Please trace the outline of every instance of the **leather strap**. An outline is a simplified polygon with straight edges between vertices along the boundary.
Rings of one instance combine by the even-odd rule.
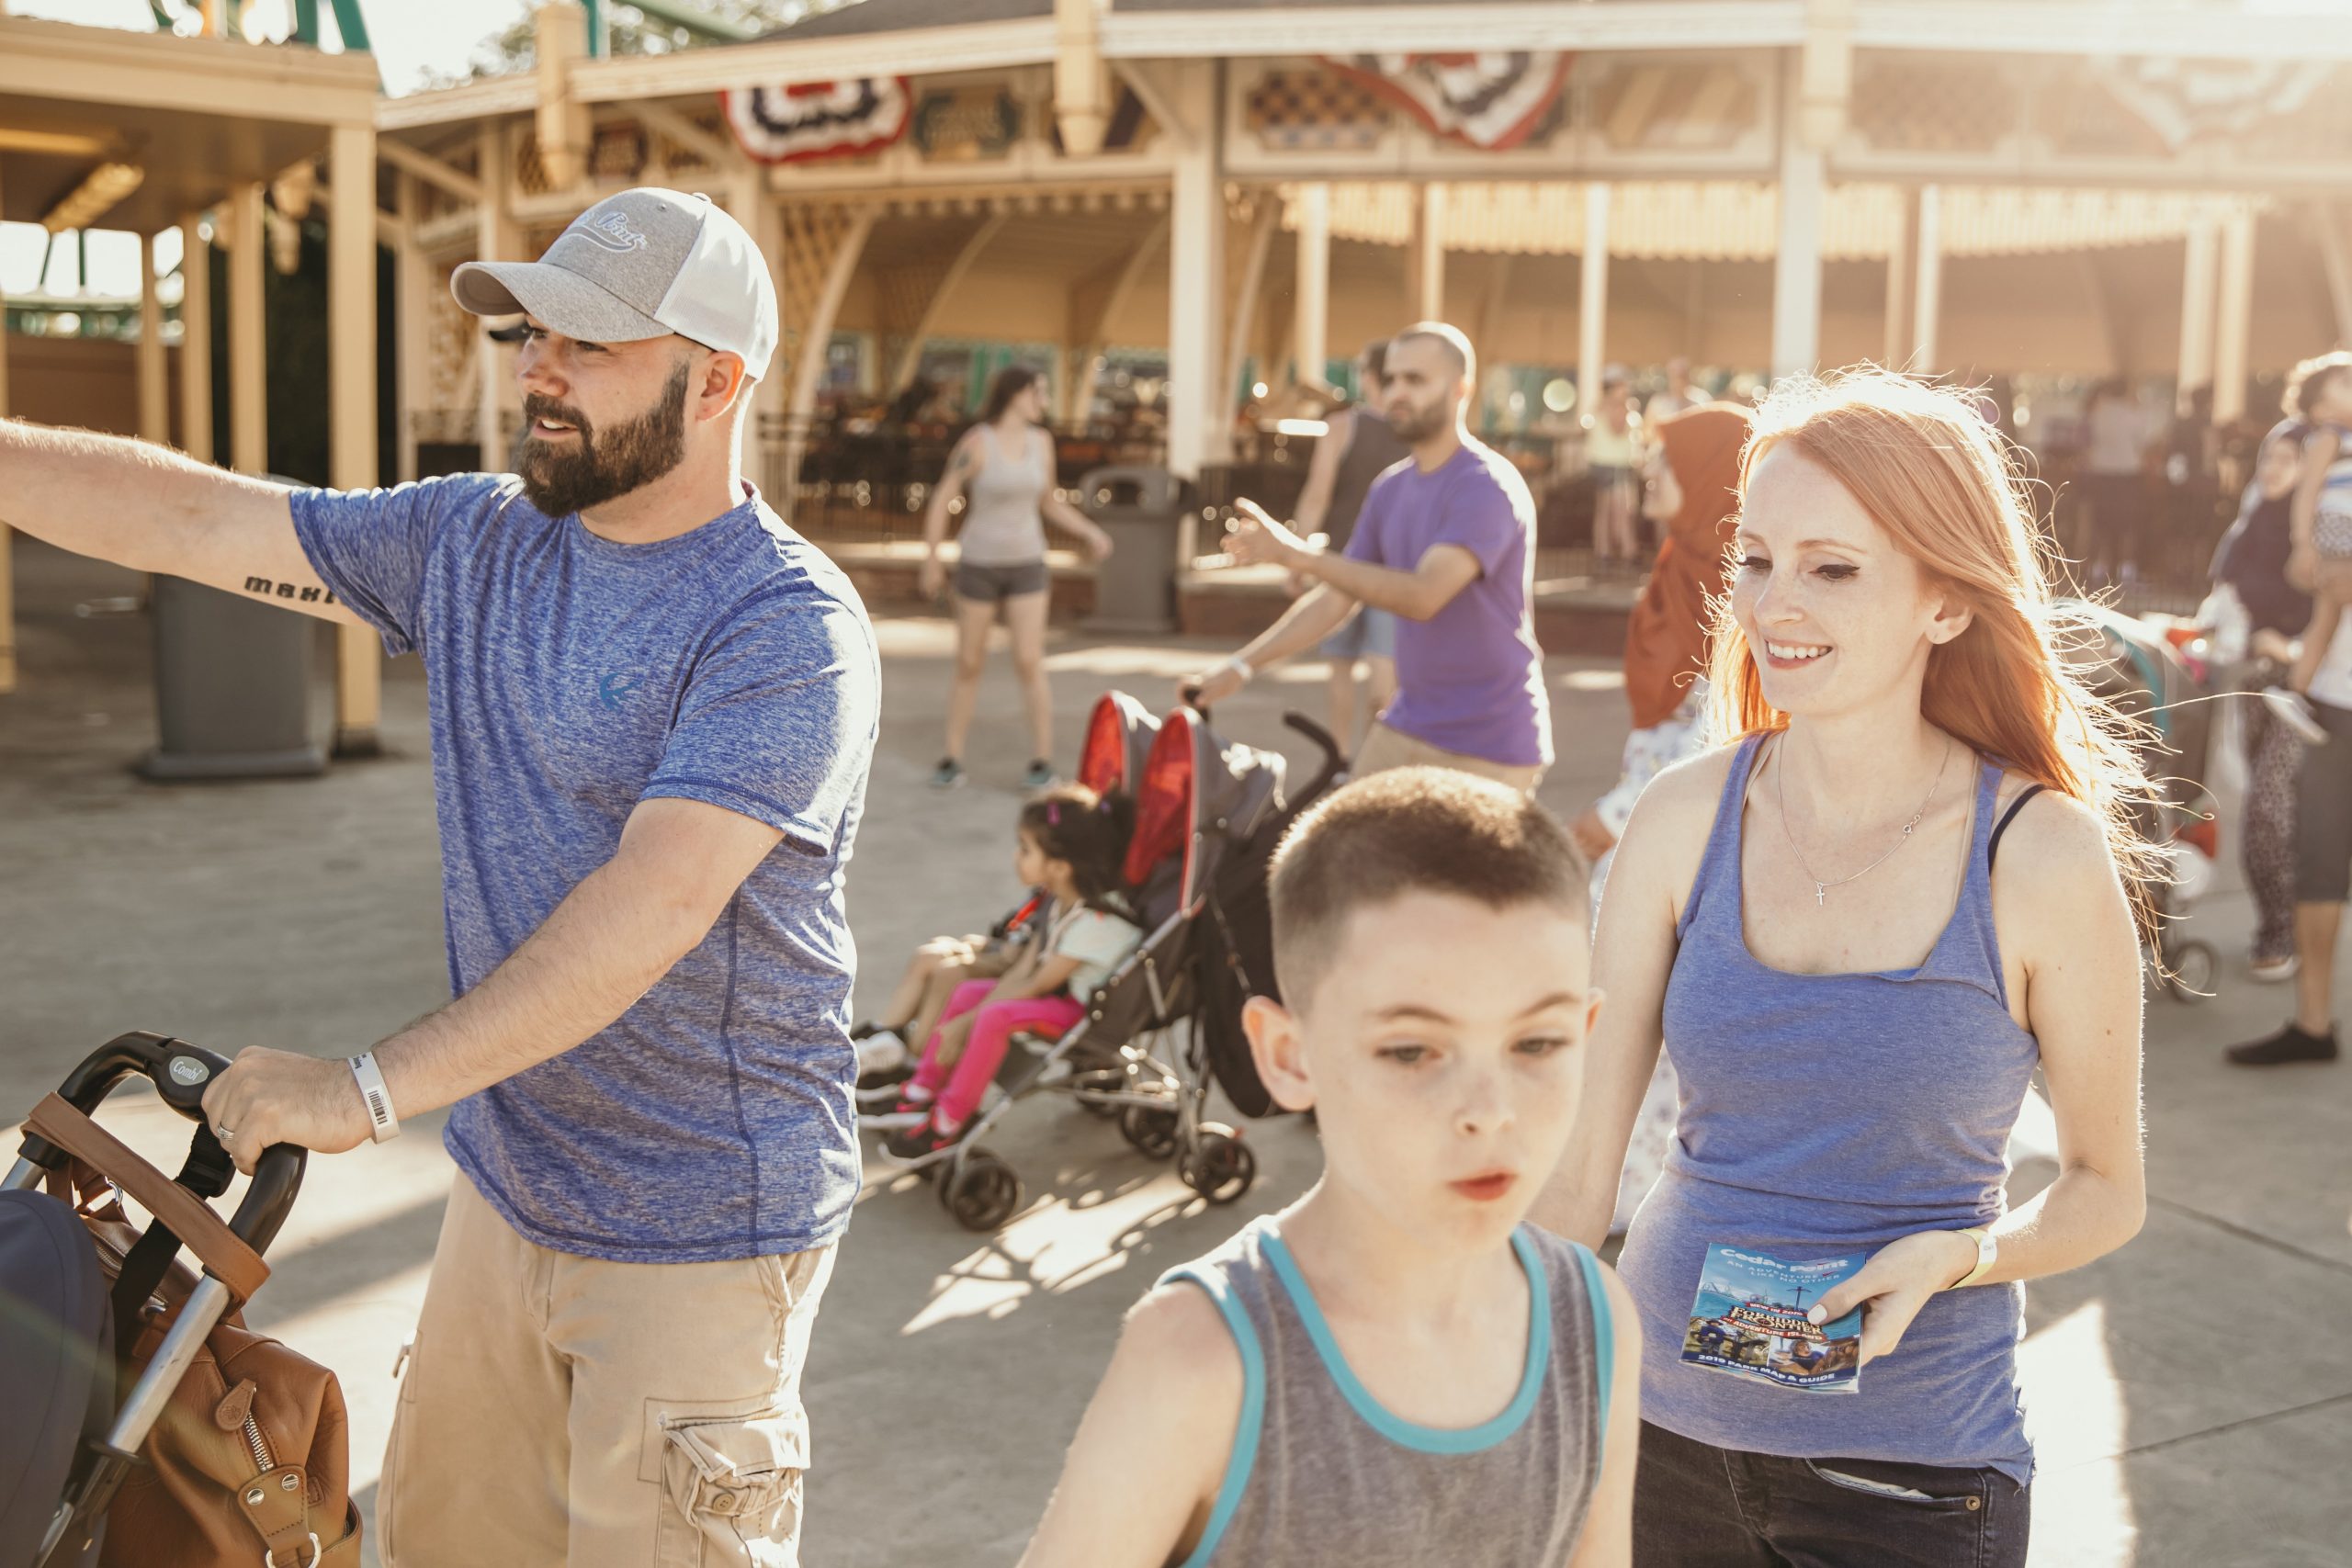
[[[125,1346],[137,1345],[144,1310],[185,1243],[160,1217],[152,1224],[125,1257],[111,1296],[116,1325],[116,1344]],[[173,1182],[206,1201],[225,1193],[236,1172],[233,1164],[208,1126],[199,1122],[182,1169]]]
[[[270,1275],[268,1266],[207,1203],[169,1179],[62,1097],[52,1092],[37,1104],[23,1124],[24,1129],[94,1168],[148,1211],[201,1262],[206,1271],[225,1285],[237,1303],[252,1299]]]
[[[300,1466],[288,1465],[255,1476],[239,1486],[234,1494],[240,1512],[262,1539],[268,1557],[281,1568],[315,1568],[317,1539],[308,1513],[307,1478]]]

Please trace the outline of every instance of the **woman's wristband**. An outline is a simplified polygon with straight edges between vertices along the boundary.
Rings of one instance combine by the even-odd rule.
[[[1228,658],[1224,667],[1238,675],[1244,684],[1250,683],[1257,672],[1254,664],[1238,653]]]
[[[1965,1274],[1946,1289],[1955,1290],[1973,1285],[1992,1269],[1997,1258],[1997,1245],[1990,1231],[1983,1227],[1968,1227],[1951,1233],[1971,1242],[1976,1249],[1975,1262]]]

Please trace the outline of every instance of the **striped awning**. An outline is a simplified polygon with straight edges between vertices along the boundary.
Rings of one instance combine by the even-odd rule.
[[[2222,193],[1949,186],[1940,189],[1941,250],[1951,255],[2006,254],[2104,248],[2179,238],[2195,225],[2267,205],[2265,198]],[[1720,181],[1617,184],[1610,191],[1609,251],[1628,257],[1738,260],[1770,259],[1778,250],[1778,189],[1765,183]],[[1442,208],[1448,249],[1525,254],[1580,254],[1584,245],[1586,187],[1578,182],[1518,183],[1483,182],[1447,185]],[[1831,186],[1824,201],[1823,254],[1826,259],[1886,259],[1898,245],[1905,206],[1902,187],[1882,183]],[[1420,187],[1408,182],[1340,183],[1331,186],[1330,222],[1333,237],[1402,245],[1410,240]],[[1284,228],[1298,228],[1300,207],[1296,186],[1285,186]]]

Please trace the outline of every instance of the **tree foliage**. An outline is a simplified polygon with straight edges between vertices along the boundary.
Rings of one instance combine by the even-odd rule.
[[[707,44],[713,40],[616,0],[606,6],[609,51],[612,56],[661,54]],[[439,87],[531,69],[535,63],[534,23],[528,14],[478,45],[464,73],[434,73],[427,85]],[[693,6],[719,21],[763,32],[787,25],[809,15],[832,10],[858,0],[692,0]]]

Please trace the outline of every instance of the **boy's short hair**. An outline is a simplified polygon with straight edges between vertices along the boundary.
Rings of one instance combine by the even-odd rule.
[[[1583,922],[1588,895],[1579,858],[1565,828],[1542,806],[1500,784],[1453,770],[1419,767],[1383,772],[1348,784],[1306,811],[1284,836],[1271,863],[1271,897],[1276,979],[1294,1010],[1305,1004],[1335,955],[1345,923],[1354,913],[1415,892],[1454,895],[1497,908],[1527,902],[1550,905]]]

